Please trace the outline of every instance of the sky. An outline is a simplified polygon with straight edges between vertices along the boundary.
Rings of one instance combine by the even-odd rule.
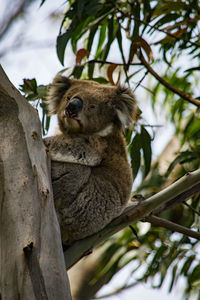
[[[58,11],[63,11],[65,6],[63,5],[64,1],[59,0],[55,1],[46,0],[45,4],[39,9],[40,1],[35,1],[31,7],[25,19],[20,19],[11,29],[0,44],[0,53],[7,53],[0,58],[1,63],[11,82],[18,88],[23,81],[23,78],[36,78],[39,84],[47,84],[51,82],[56,73],[63,68],[58,59],[56,53],[55,45],[56,41],[56,37],[59,31],[60,22],[56,21],[52,23],[49,22],[49,15]],[[117,300],[121,299],[126,300],[138,299],[143,300],[161,300],[182,300],[180,296],[182,288],[180,284],[170,295],[167,291],[169,279],[168,277],[166,282],[160,290],[151,289],[149,285],[144,283],[121,293],[115,296],[104,298],[106,300]],[[157,119],[152,113],[149,100],[143,94],[142,90],[137,89],[136,96],[138,98],[139,105],[143,112],[143,117],[151,124],[159,124],[163,125],[162,120],[162,114],[158,113]],[[154,158],[161,152],[173,133],[173,129],[170,125],[166,125],[158,130],[153,146]],[[123,281],[129,274],[130,267],[129,265],[114,277],[110,284],[106,285],[100,292],[99,295],[110,292],[123,283]],[[68,46],[65,62],[65,67],[69,67],[74,64],[75,58]],[[8,0],[1,0],[0,20],[4,19],[8,4]],[[54,133],[56,125],[56,118],[54,118],[51,126],[50,135]]]

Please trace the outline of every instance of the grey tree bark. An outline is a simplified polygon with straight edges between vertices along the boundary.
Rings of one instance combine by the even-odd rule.
[[[60,231],[54,207],[53,200],[50,174],[48,166],[48,158],[41,137],[41,127],[37,112],[22,96],[9,81],[1,67],[0,70],[0,292],[2,300],[53,299],[71,300],[69,283],[66,271],[60,235]]]

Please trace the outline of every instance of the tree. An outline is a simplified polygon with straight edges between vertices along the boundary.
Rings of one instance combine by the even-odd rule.
[[[39,119],[37,113],[11,84],[1,68],[0,71],[0,137],[1,141],[0,150],[0,189],[1,211],[0,247],[1,253],[0,268],[1,272],[1,299],[71,299],[69,285],[64,263],[59,227],[53,203],[52,191],[47,158],[41,137]]]
[[[141,193],[146,200],[141,197],[135,196],[138,206],[134,205],[96,235],[75,243],[65,254],[68,262],[68,266],[76,262],[81,256],[90,252],[92,248],[110,237],[103,247],[103,254],[98,259],[98,269],[91,268],[90,272],[89,281],[95,288],[90,295],[79,295],[76,299],[88,299],[93,296],[100,286],[111,279],[119,270],[132,261],[136,262],[137,268],[130,271],[133,273],[146,263],[143,275],[134,282],[127,282],[121,289],[127,288],[140,282],[152,281],[152,286],[161,287],[167,273],[171,271],[171,279],[169,290],[173,288],[179,277],[184,275],[187,283],[185,294],[188,299],[192,293],[196,293],[198,298],[200,274],[199,261],[197,252],[198,246],[199,233],[188,228],[192,226],[198,229],[199,215],[199,202],[200,180],[199,176],[200,150],[200,129],[198,83],[199,61],[200,57],[199,48],[199,17],[200,7],[198,1],[125,1],[111,1],[76,0],[68,2],[69,6],[61,25],[61,30],[57,40],[57,51],[58,57],[63,65],[66,45],[69,41],[76,56],[76,63],[70,75],[76,78],[92,79],[104,83],[116,84],[120,81],[134,87],[135,93],[139,89],[143,88],[150,99],[154,112],[159,106],[165,116],[174,126],[176,138],[179,142],[176,150],[176,157],[166,162],[167,166],[164,171],[161,167],[162,159],[152,163],[152,149],[153,137],[156,132],[156,127],[146,122],[138,111],[138,122],[133,132],[126,132],[128,148],[130,155],[134,178],[138,175],[142,178],[136,189],[135,194]],[[43,99],[45,92],[45,86],[37,86],[36,80],[26,80],[21,88],[28,100],[33,100]],[[141,234],[140,225],[137,221],[142,219],[153,224],[145,234]],[[43,125],[48,129],[49,120],[46,116],[44,103],[40,100],[43,111]],[[133,231],[128,228],[112,238],[109,236],[132,223]],[[171,239],[172,233],[177,231],[181,233]],[[159,275],[159,281],[155,284],[153,279]],[[139,241],[134,237],[133,232],[139,236]],[[159,193],[165,186],[169,186],[163,192]],[[176,180],[185,174],[185,179]],[[114,48],[116,57],[111,56]],[[187,173],[196,170],[188,176]],[[44,0],[41,4],[46,5]],[[153,215],[148,214],[153,211]]]

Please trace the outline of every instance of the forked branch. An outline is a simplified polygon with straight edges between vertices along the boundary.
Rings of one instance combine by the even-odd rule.
[[[180,233],[196,239],[200,240],[200,233],[192,230],[180,225],[170,221],[153,215],[150,215],[144,218],[144,222],[148,222],[152,224],[154,226],[159,227],[163,227],[169,230],[174,232],[178,232]]]

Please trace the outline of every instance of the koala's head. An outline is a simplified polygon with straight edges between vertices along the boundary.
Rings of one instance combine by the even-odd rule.
[[[132,123],[136,108],[136,101],[134,96],[130,89],[121,87],[102,85],[93,81],[70,79],[66,77],[58,75],[51,84],[47,98],[48,110],[50,115],[57,114],[60,128],[63,133],[71,133],[98,134],[104,136],[112,132],[113,128],[123,129],[130,126]]]

